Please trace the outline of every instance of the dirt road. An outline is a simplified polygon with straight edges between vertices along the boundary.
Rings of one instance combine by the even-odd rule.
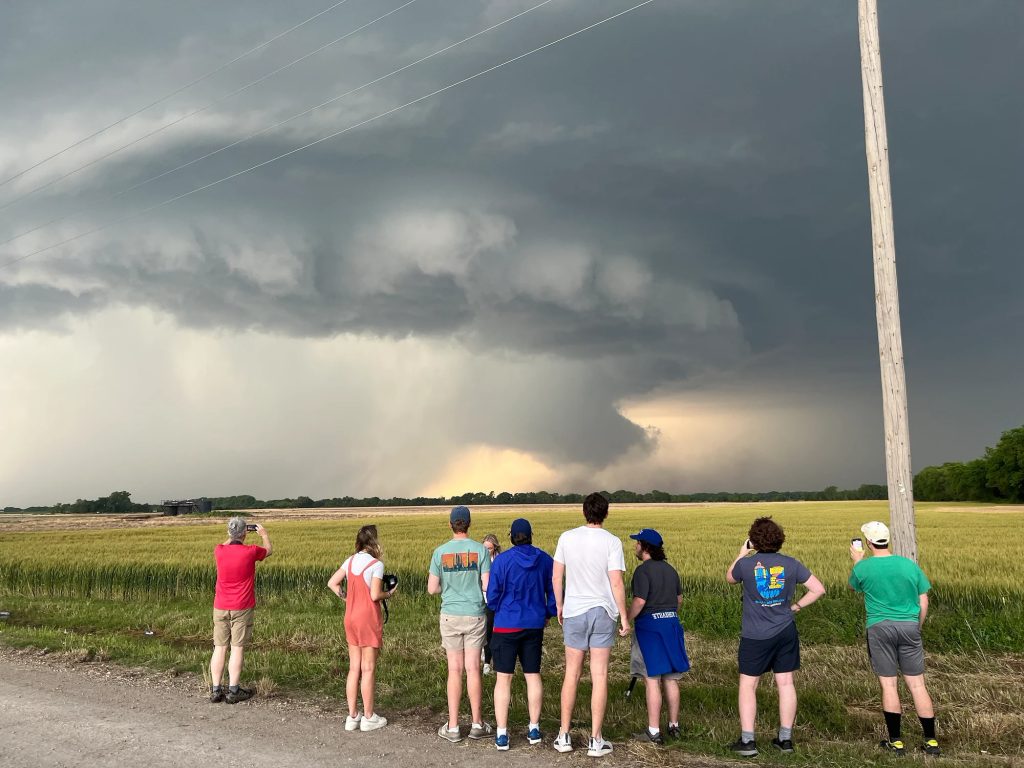
[[[489,740],[451,745],[433,735],[430,724],[410,715],[375,733],[347,733],[336,702],[298,702],[279,698],[257,699],[240,705],[210,704],[203,697],[198,678],[102,664],[77,664],[68,659],[0,648],[0,766],[15,768],[134,768],[183,768],[194,766],[225,768],[316,768],[320,766],[366,768],[479,766],[481,762],[513,768],[556,766],[560,768],[599,764],[579,749],[571,755],[559,755],[547,744],[533,747],[514,734],[513,749],[499,755]],[[601,766],[642,765],[647,746],[616,745],[617,753],[600,761]]]

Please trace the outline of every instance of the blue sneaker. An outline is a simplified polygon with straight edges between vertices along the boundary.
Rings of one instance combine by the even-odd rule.
[[[528,740],[530,745],[535,745],[541,743],[543,739],[543,736],[539,728],[532,728],[528,733]]]
[[[507,734],[502,734],[495,737],[495,746],[498,751],[507,751],[509,748],[509,738]]]

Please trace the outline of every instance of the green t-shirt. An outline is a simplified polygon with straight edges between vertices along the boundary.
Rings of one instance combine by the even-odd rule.
[[[459,616],[485,616],[485,606],[481,575],[489,572],[491,564],[488,552],[481,543],[468,539],[453,539],[435,549],[431,559],[429,573],[440,578],[441,586],[441,613]]]
[[[868,627],[885,620],[898,621],[917,621],[920,614],[919,596],[929,591],[931,584],[919,566],[909,559],[901,556],[871,556],[854,565],[849,580],[850,587],[864,593]]]

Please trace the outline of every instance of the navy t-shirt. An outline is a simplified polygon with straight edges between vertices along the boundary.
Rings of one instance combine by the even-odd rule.
[[[740,559],[733,568],[732,577],[741,583],[743,591],[741,637],[753,639],[765,639],[773,637],[790,625],[794,620],[790,605],[797,584],[805,583],[811,576],[810,569],[794,558],[776,553],[756,553]]]
[[[645,605],[640,615],[658,612],[678,610],[678,597],[681,593],[681,583],[677,572],[667,561],[646,560],[639,565],[634,572],[632,580],[632,595],[646,600]]]

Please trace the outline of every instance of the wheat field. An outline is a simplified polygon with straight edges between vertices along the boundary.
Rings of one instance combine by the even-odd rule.
[[[685,594],[681,612],[695,669],[683,681],[684,738],[674,751],[723,757],[722,745],[735,738],[735,652],[740,620],[738,590],[724,583],[724,574],[754,517],[768,513],[787,530],[785,552],[801,559],[825,583],[829,593],[798,619],[806,654],[798,680],[801,699],[796,763],[848,765],[878,758],[871,747],[881,735],[878,695],[863,648],[864,619],[861,599],[844,587],[850,566],[847,547],[863,521],[888,518],[884,501],[690,506],[670,508],[612,508],[606,527],[625,542],[629,570],[635,565],[627,533],[654,526],[665,536],[668,559],[679,570]],[[12,613],[0,626],[0,642],[43,647],[89,659],[97,658],[201,672],[209,652],[213,582],[212,546],[224,539],[224,521],[204,520],[121,529],[80,529],[7,532],[0,518],[0,608]],[[325,589],[328,577],[351,551],[356,529],[370,520],[377,523],[387,569],[400,577],[378,682],[382,709],[421,719],[444,709],[444,657],[437,644],[438,601],[424,592],[430,552],[448,537],[446,513],[435,510],[406,515],[385,513],[292,521],[286,513],[256,512],[271,536],[276,553],[258,568],[257,641],[247,662],[247,673],[282,692],[316,692],[342,699],[345,664],[341,603]],[[1024,593],[1017,554],[1024,513],[1022,508],[922,504],[917,507],[921,563],[933,584],[932,613],[924,632],[931,679],[945,744],[960,761],[988,763],[992,754],[1007,759],[1024,756]],[[533,523],[534,543],[552,553],[559,532],[583,523],[579,510],[528,508],[473,511],[472,537],[494,532],[504,542],[513,517],[526,516]],[[613,684],[606,731],[618,740],[643,727],[643,705],[621,698],[628,681],[628,646],[621,642],[613,658]],[[557,690],[563,655],[556,626],[547,631],[543,670],[548,684],[543,717],[548,732],[557,726]],[[765,684],[758,730],[772,728],[772,687]],[[523,716],[521,692],[517,684],[512,719]],[[578,722],[586,723],[586,709],[580,706]]]

